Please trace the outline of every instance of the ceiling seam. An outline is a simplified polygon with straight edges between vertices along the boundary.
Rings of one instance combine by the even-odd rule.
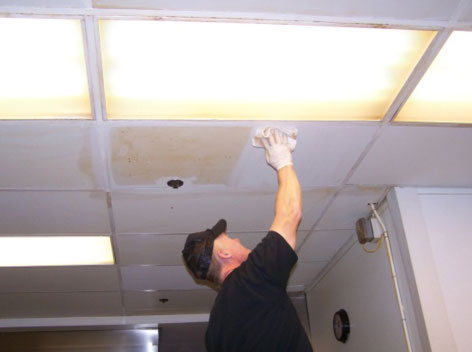
[[[100,55],[98,26],[94,18],[90,16],[85,16],[84,23],[85,21],[86,54],[87,62],[92,68],[90,71],[89,88],[92,93],[93,98],[94,124],[96,128],[97,138],[98,157],[100,161],[99,165],[103,182],[103,186],[106,192],[111,192],[110,181],[109,159],[107,153],[105,133],[105,124],[106,114],[101,62]]]
[[[122,315],[126,315],[126,311],[124,295],[123,277],[122,276],[120,261],[120,257],[118,249],[118,241],[117,241],[114,217],[112,204],[112,200],[110,192],[106,193],[107,200],[107,204],[108,216],[110,224],[111,235],[110,237],[112,245],[113,253],[114,253],[115,265],[117,273],[119,292],[120,293],[121,311]]]
[[[99,97],[96,91],[96,86],[95,82],[97,78],[96,69],[96,63],[94,59],[94,55],[93,50],[94,46],[93,44],[94,40],[92,32],[91,34],[90,21],[86,15],[81,21],[82,27],[83,49],[85,60],[86,70],[91,112],[92,114],[92,120],[96,120],[98,117],[98,113],[99,109],[98,107],[101,102]]]
[[[298,253],[311,236],[313,232],[314,232],[317,225],[321,220],[327,211],[328,209],[334,201],[337,196],[343,188],[343,185],[337,187],[334,193],[328,201],[326,205],[314,223],[308,231],[307,235],[306,236],[302,241],[298,247],[297,252]]]
[[[357,242],[357,237],[354,235],[352,235],[335,254],[328,263],[314,279],[310,284],[306,286],[307,288],[305,292],[309,292],[331,271],[334,267],[344,256]]]

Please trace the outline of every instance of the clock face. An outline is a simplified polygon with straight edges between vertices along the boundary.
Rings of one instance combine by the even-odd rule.
[[[347,340],[350,330],[349,319],[347,313],[344,309],[341,309],[334,314],[333,319],[333,329],[335,337],[338,341],[345,343]]]

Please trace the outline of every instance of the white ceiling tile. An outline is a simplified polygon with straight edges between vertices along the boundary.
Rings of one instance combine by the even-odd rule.
[[[185,243],[187,235],[168,235],[134,234],[132,235],[121,235],[117,236],[118,248],[120,261],[120,265],[148,264],[163,265],[184,265],[181,252]]]
[[[378,202],[385,192],[386,188],[382,187],[347,186],[340,191],[319,222],[316,226],[316,230],[354,230],[356,221],[361,217],[365,217],[369,214],[370,210],[368,203]]]
[[[355,233],[354,230],[329,230],[327,231],[315,231],[311,234],[303,245],[298,251],[299,261],[303,262],[320,261],[326,261],[330,260],[343,244]]]
[[[147,0],[93,0],[93,6],[100,8],[157,9],[165,9],[177,11],[200,11],[237,12],[239,17],[244,13],[267,13],[287,15],[291,14],[321,16],[348,17],[363,17],[374,18],[378,17],[408,19],[428,19],[447,20],[454,11],[455,7],[459,4],[459,0],[444,1],[438,0],[430,0],[426,3],[421,1],[398,0],[393,3],[388,0],[352,2],[348,0],[342,0],[334,2],[329,0],[314,1],[304,0],[293,0],[289,2],[285,0],[264,1],[242,0],[237,2],[207,1],[183,1],[177,2],[170,0],[151,1]]]
[[[119,292],[75,292],[65,293],[54,292],[50,293],[22,293],[0,294],[0,305],[1,317],[5,319],[12,318],[25,318],[38,317],[45,318],[49,317],[92,316],[102,316],[121,315],[121,300]]]
[[[181,252],[184,246],[187,235],[182,234],[166,235],[142,234],[132,234],[127,235],[121,235],[117,236],[120,265],[124,266],[145,264],[179,266],[184,265]],[[233,238],[239,238],[244,246],[252,250],[267,234],[267,232],[259,232],[257,233],[229,233],[228,235]],[[307,235],[307,231],[299,231],[297,235],[297,244],[301,243]]]
[[[207,289],[209,286],[198,284],[184,266],[125,266],[121,268],[122,276],[122,281],[124,290],[132,291],[147,290],[182,290],[203,289]]]
[[[249,233],[229,233],[228,235],[233,238],[239,238],[242,244],[246,247],[252,250],[257,246],[267,234],[269,232],[265,232]],[[297,231],[297,248],[303,241],[307,235],[308,231]]]
[[[0,233],[10,234],[110,234],[106,197],[105,193],[97,191],[90,192],[86,191],[0,191]]]
[[[460,18],[460,20],[467,22],[472,22],[472,2],[470,2],[468,7],[469,8],[465,10],[463,14]]]
[[[10,1],[8,0],[6,1],[2,1],[2,5],[6,5],[10,2],[16,6],[21,7],[35,7],[42,6],[52,8],[56,7],[57,8],[86,8],[90,6],[90,0],[76,0],[72,1],[66,0],[15,0]]]
[[[306,286],[312,283],[317,275],[324,267],[328,263],[325,261],[321,261],[319,262],[298,262],[293,270],[288,282],[288,286]]]
[[[113,266],[87,266],[79,267],[75,266],[73,267],[36,267],[0,268],[0,293],[27,292],[62,292],[85,291],[119,291],[117,267]]]
[[[116,231],[121,234],[144,233],[159,233],[163,234],[176,233],[189,233],[204,230],[213,226],[219,218],[225,218],[228,223],[228,232],[244,232],[267,231],[272,223],[274,215],[275,199],[275,192],[224,192],[207,194],[183,193],[178,191],[165,194],[154,191],[142,192],[116,192],[112,194],[114,218],[116,223]],[[301,231],[310,229],[335,190],[330,189],[314,189],[303,192],[303,198],[305,214],[299,227]]]
[[[390,126],[385,128],[381,135],[354,173],[349,182],[355,184],[377,184],[423,186],[472,186],[472,161],[470,154],[472,147],[472,128],[425,127],[401,126]]]
[[[319,123],[303,124],[299,123],[290,125],[298,128],[297,143],[293,156],[294,165],[302,188],[334,186],[341,184],[344,179],[375,132],[378,128],[376,124],[367,126],[363,125],[357,125],[323,124]],[[270,186],[276,190],[277,178],[274,170],[266,165],[263,149],[250,147],[242,154],[239,164],[233,175],[235,187],[266,187]]]
[[[0,176],[0,189],[99,189],[103,188],[103,177],[100,172],[97,133],[96,129],[92,123],[67,122],[67,124],[41,121],[41,123],[3,123],[0,127],[0,162],[2,169]]]
[[[183,313],[187,314],[196,313],[209,313],[213,305],[217,292],[210,289],[200,290],[165,291],[145,292],[138,292],[124,291],[124,300],[127,314],[131,315],[148,314],[176,314]],[[161,302],[160,299],[168,299],[168,302]]]

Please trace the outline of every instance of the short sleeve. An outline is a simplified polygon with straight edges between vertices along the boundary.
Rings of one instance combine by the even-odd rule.
[[[285,288],[287,284],[290,273],[298,258],[297,254],[280,234],[274,231],[270,231],[263,240],[262,240],[250,254],[246,263],[255,267],[263,276],[277,285]]]

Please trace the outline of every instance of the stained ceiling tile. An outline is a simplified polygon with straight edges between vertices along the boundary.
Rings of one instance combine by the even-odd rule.
[[[369,214],[370,210],[368,203],[372,203],[380,201],[382,196],[386,191],[386,187],[346,186],[340,191],[323,216],[320,221],[316,226],[316,230],[354,230],[356,221],[361,217],[365,217]]]
[[[289,290],[291,286],[307,286],[313,282],[316,276],[324,267],[327,263],[327,261],[322,261],[318,262],[298,262],[293,270],[288,282]]]
[[[136,314],[179,314],[209,313],[213,305],[217,292],[211,289],[202,289],[198,290],[166,291],[140,292],[124,291],[124,300],[127,314],[133,315]],[[164,302],[160,299],[168,299]]]
[[[242,192],[226,191],[207,193],[182,193],[178,191],[164,193],[155,191],[139,192],[112,192],[113,209],[117,233],[125,234],[142,233],[158,233],[162,234],[177,233],[189,233],[204,230],[214,225],[218,219],[223,218],[228,221],[228,232],[240,233],[244,232],[267,231],[273,221],[276,192],[272,191],[256,192]],[[334,189],[312,189],[303,192],[304,214],[299,230],[303,231],[311,228],[334,192]]]
[[[158,126],[129,126],[111,128],[109,135],[111,168],[113,181],[118,186],[158,186],[165,187],[168,180],[174,178],[183,179],[187,189],[191,184],[199,185],[226,185],[244,147],[248,142],[251,129],[247,127],[220,127],[210,126],[206,127]]]
[[[1,316],[3,319],[14,318],[46,318],[90,316],[116,316],[121,314],[121,303],[120,294],[117,290],[116,292],[71,292],[63,293],[59,292],[37,293],[22,293],[0,294],[0,306]]]
[[[109,136],[112,184],[115,189],[145,187],[168,189],[167,182],[174,178],[182,179],[185,183],[180,190],[189,191],[206,187],[225,186],[238,189],[277,190],[277,177],[275,171],[266,164],[264,149],[252,147],[251,140],[259,128],[247,126],[216,127],[206,122],[203,128],[192,125],[185,127],[173,125],[113,127],[108,131]],[[299,131],[296,148],[293,157],[295,166],[302,188],[308,188],[340,185],[378,128],[378,125],[361,125],[291,124],[278,123],[279,127],[296,127]]]
[[[72,122],[64,123],[28,123],[16,124],[3,122],[0,131],[0,162],[2,169],[0,176],[0,189],[72,189],[98,189],[103,188],[103,177],[99,169],[98,147],[97,132],[95,127],[89,123]]]
[[[327,231],[315,231],[311,233],[306,241],[298,251],[299,261],[303,262],[322,261],[326,261],[330,260],[343,244],[354,234],[354,230],[329,230]]]
[[[92,266],[72,267],[54,267],[16,268],[0,268],[0,293],[29,292],[58,292],[91,291],[119,291],[117,267],[113,266]]]
[[[472,186],[472,162],[469,154],[472,149],[472,128],[464,127],[464,128],[396,126],[390,126],[385,128],[381,135],[354,173],[349,182],[355,184],[381,184],[419,186]]]
[[[0,191],[0,232],[6,234],[110,234],[110,227],[105,193],[97,191],[92,192],[84,191]]]
[[[151,290],[182,290],[207,289],[208,286],[197,284],[190,274],[184,266],[125,266],[121,268],[123,289],[128,291]]]

